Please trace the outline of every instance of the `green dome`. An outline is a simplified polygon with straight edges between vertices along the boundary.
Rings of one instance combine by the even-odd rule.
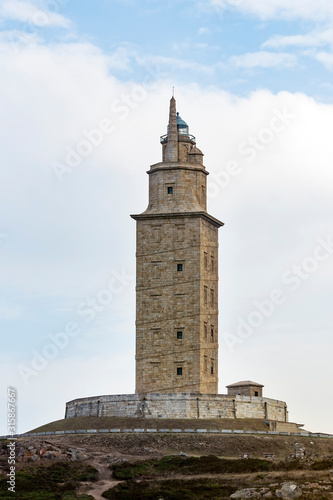
[[[189,127],[187,123],[181,118],[178,112],[177,113],[177,126],[178,132],[179,134],[188,135],[189,133]]]

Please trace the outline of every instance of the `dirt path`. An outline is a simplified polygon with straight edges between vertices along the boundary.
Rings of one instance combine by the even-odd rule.
[[[90,464],[98,470],[98,481],[91,483],[84,488],[84,493],[91,495],[96,500],[103,500],[102,493],[120,483],[121,481],[111,479],[111,472],[109,466],[109,464],[106,460],[105,453],[101,452],[95,452],[91,453],[92,457],[89,461]]]

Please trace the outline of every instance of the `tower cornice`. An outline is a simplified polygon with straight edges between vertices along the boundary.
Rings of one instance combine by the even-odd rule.
[[[224,223],[207,213],[203,211],[199,211],[195,212],[188,212],[156,213],[150,213],[134,214],[130,217],[137,221],[142,220],[157,219],[157,218],[161,219],[182,217],[193,218],[201,217],[205,219],[210,222],[218,228],[224,226]]]
[[[180,162],[174,163],[170,165],[166,162],[160,162],[150,166],[150,170],[147,171],[148,176],[149,175],[157,171],[167,170],[168,171],[176,169],[179,170],[181,169],[184,170],[198,171],[204,173],[205,175],[209,175],[209,172],[207,172],[204,166],[196,165],[197,166],[187,163],[182,163]]]

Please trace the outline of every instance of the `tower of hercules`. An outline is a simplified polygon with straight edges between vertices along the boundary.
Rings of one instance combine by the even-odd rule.
[[[149,171],[149,202],[147,210],[141,214],[131,216],[137,221],[136,324],[136,393],[185,393],[218,394],[218,229],[224,224],[207,213],[207,172],[203,164],[203,154],[196,146],[195,137],[189,134],[189,128],[176,111],[176,102],[173,96],[170,102],[170,113],[167,134],[161,137],[162,151],[162,162],[152,165]]]

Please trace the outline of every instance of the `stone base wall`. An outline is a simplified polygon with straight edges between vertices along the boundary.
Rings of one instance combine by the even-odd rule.
[[[66,411],[65,418],[70,418],[84,416],[94,416],[152,418],[166,418],[193,419],[200,418],[204,419],[217,418],[249,418],[287,422],[287,406],[285,402],[262,397],[236,396],[232,397],[224,395],[178,393],[150,393],[148,394],[114,395],[109,395],[78,399],[66,403]]]

